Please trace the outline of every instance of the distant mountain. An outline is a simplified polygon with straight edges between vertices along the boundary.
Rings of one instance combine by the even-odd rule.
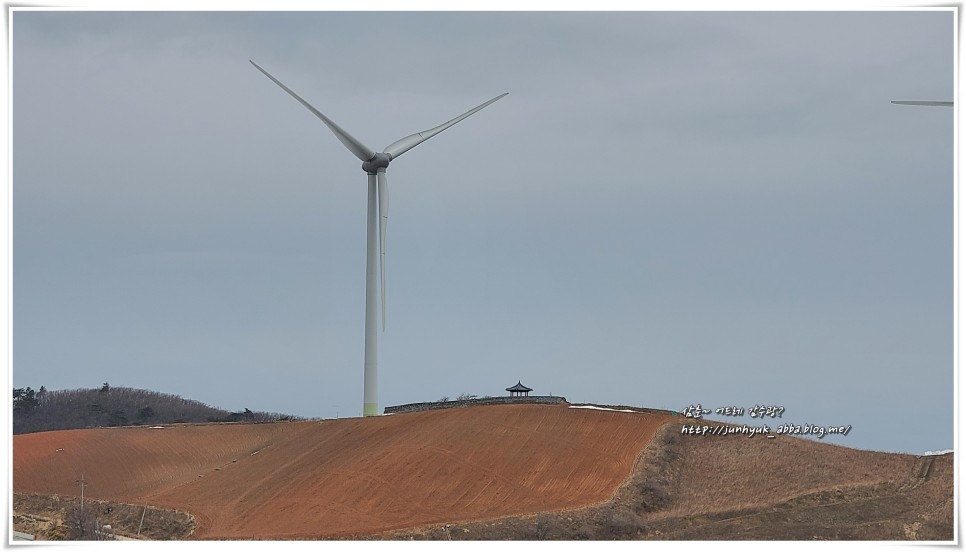
[[[13,390],[13,434],[19,434],[55,430],[177,423],[223,422],[247,421],[256,422],[301,419],[276,413],[256,412],[246,409],[240,412],[232,412],[175,395],[140,389],[113,387],[106,383],[100,388],[47,391],[43,386],[38,392],[28,387]]]

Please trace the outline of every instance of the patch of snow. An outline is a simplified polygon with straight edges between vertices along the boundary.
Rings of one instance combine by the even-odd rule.
[[[166,427],[162,426],[152,426],[148,428],[151,429],[163,429]]]
[[[946,450],[940,451],[927,451],[923,453],[924,456],[935,455],[941,455],[954,452],[951,448]]]
[[[590,405],[572,405],[568,408],[594,409],[599,410],[619,412],[628,412],[632,413],[636,411],[625,409],[614,409],[601,407]]]

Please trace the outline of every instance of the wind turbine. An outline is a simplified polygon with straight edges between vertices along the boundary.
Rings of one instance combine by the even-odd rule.
[[[376,152],[352,136],[338,125],[257,64],[250,59],[251,64],[315,115],[330,129],[344,146],[362,162],[362,168],[368,176],[367,232],[366,296],[363,416],[378,416],[377,355],[377,293],[381,300],[382,325],[385,330],[385,234],[388,217],[388,186],[385,172],[391,161],[416,146],[502,98],[509,93],[504,93],[436,127],[404,137],[386,146],[382,152]]]

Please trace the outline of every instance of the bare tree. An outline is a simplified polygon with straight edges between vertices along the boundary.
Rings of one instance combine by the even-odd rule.
[[[93,508],[83,508],[80,503],[69,508],[65,514],[64,523],[67,529],[65,537],[69,540],[115,540],[114,530],[109,526],[102,525],[101,521],[96,514]]]

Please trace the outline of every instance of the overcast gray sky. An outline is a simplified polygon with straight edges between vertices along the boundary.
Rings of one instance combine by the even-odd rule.
[[[665,408],[784,405],[783,423],[854,426],[849,436],[824,440],[860,448],[919,453],[953,447],[953,109],[892,105],[894,99],[954,99],[954,19],[952,11],[831,12],[301,13],[15,11],[12,17],[13,101],[13,385],[62,389],[111,385],[158,390],[233,410],[247,408],[313,417],[361,416],[363,371],[366,177],[359,164],[320,121],[247,63],[253,59],[374,150],[445,121],[504,91],[510,95],[394,161],[388,173],[391,195],[387,243],[387,330],[379,335],[380,407],[468,394],[499,395],[519,380],[539,393],[581,401]]]

